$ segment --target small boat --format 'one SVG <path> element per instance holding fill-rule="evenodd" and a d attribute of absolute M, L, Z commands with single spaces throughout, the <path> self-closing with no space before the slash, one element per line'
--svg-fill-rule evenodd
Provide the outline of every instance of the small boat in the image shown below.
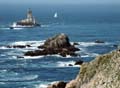
<path fill-rule="evenodd" d="M 35 27 L 40 26 L 40 25 L 32 15 L 32 11 L 29 9 L 27 13 L 27 18 L 17 22 L 14 22 L 11 26 L 10 24 L 10 29 L 19 28 L 31 28 Z"/>
<path fill-rule="evenodd" d="M 54 15 L 54 18 L 58 18 L 58 16 L 57 11 Z"/>

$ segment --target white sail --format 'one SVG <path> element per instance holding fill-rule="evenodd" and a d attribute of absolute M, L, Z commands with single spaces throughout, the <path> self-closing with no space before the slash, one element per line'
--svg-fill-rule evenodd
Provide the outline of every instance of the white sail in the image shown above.
<path fill-rule="evenodd" d="M 58 16 L 57 11 L 54 15 L 54 18 L 57 18 Z"/>

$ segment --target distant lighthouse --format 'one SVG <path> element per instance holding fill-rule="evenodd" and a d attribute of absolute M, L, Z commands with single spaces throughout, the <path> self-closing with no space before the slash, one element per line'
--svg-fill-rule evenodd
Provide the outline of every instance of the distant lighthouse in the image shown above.
<path fill-rule="evenodd" d="M 38 26 L 40 26 L 40 25 L 37 21 L 36 23 L 36 19 L 33 17 L 32 12 L 32 10 L 30 9 L 28 9 L 27 14 L 27 18 L 25 19 L 23 19 L 14 23 L 11 25 L 10 24 L 10 29 L 19 28 L 30 28 Z"/>
<path fill-rule="evenodd" d="M 32 11 L 29 7 L 27 14 L 27 20 L 28 18 L 30 22 L 31 21 L 33 20 Z"/>

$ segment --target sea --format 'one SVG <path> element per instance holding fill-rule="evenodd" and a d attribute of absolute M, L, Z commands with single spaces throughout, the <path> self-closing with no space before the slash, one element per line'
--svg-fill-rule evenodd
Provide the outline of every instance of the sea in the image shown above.
<path fill-rule="evenodd" d="M 0 88 L 47 88 L 47 84 L 48 85 L 52 84 L 58 81 L 63 81 L 67 82 L 73 79 L 75 79 L 80 70 L 80 66 L 76 66 L 74 65 L 76 61 L 81 60 L 82 60 L 86 63 L 92 61 L 95 57 L 109 52 L 116 49 L 118 47 L 116 46 L 120 44 L 120 9 L 119 11 L 120 6 L 118 5 L 82 5 L 66 5 L 62 4 L 58 5 L 36 4 L 38 5 L 28 4 L 4 4 L 0 5 Z M 81 50 L 77 52 L 80 56 L 78 57 L 70 57 L 72 56 L 63 57 L 58 55 L 36 56 L 33 57 L 25 56 L 24 55 L 25 52 L 33 50 L 37 50 L 37 46 L 42 45 L 45 41 L 48 38 L 61 33 L 65 33 L 69 37 L 71 44 L 75 42 L 79 44 L 80 45 L 75 45 Z M 33 12 L 34 16 L 41 25 L 41 27 L 29 28 L 20 28 L 10 29 L 9 27 L 12 23 L 20 20 L 26 18 L 26 14 L 29 7 Z M 21 48 L 9 48 L 5 46 L 20 45 L 25 45 L 28 44 L 32 46 L 33 47 Z M 95 43 L 96 40 L 104 41 L 104 43 Z M 57 18 L 54 18 L 54 14 L 57 12 L 58 16 Z M 69 65 L 71 64 L 72 66 Z"/>

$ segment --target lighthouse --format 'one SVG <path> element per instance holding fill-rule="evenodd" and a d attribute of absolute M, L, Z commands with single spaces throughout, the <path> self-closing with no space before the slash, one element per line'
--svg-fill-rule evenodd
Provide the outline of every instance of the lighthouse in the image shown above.
<path fill-rule="evenodd" d="M 27 18 L 16 22 L 11 25 L 10 24 L 10 29 L 19 28 L 30 28 L 38 26 L 40 26 L 40 25 L 37 21 L 36 23 L 36 19 L 32 16 L 32 10 L 30 9 L 28 9 L 27 14 Z"/>
<path fill-rule="evenodd" d="M 32 10 L 30 9 L 28 9 L 27 16 L 28 21 L 31 22 L 33 21 Z"/>

